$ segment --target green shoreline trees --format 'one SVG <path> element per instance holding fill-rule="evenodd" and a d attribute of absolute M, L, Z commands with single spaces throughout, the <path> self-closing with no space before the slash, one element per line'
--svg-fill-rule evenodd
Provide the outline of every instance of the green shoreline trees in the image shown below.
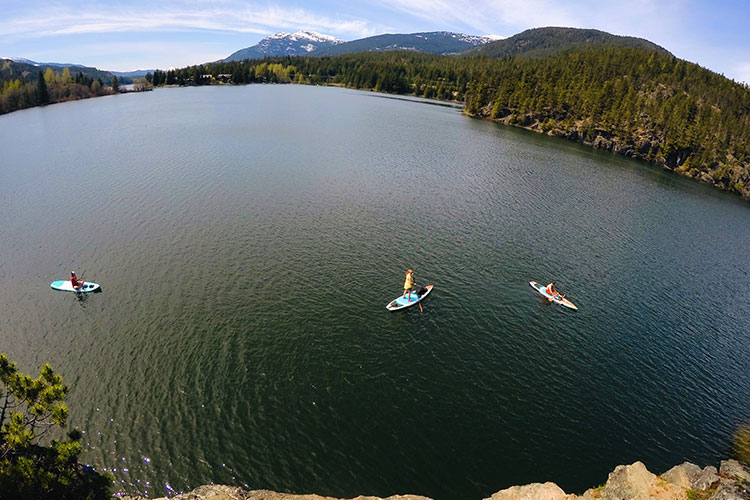
<path fill-rule="evenodd" d="M 12 498 L 16 500 L 42 500 L 46 499 L 65 500 L 104 500 L 110 498 L 109 493 L 111 478 L 79 463 L 78 458 L 82 450 L 81 432 L 76 429 L 72 430 L 62 439 L 50 439 L 50 446 L 43 446 L 43 440 L 63 428 L 68 417 L 68 410 L 64 402 L 69 390 L 49 365 L 44 364 L 37 379 L 18 372 L 16 364 L 9 361 L 3 352 L 0 356 L 0 498 Z"/>
<path fill-rule="evenodd" d="M 72 76 L 69 68 L 65 67 L 56 72 L 49 66 L 43 73 L 37 70 L 31 71 L 26 70 L 20 71 L 13 66 L 10 61 L 2 60 L 0 64 L 0 114 L 7 113 L 23 109 L 42 105 L 114 94 L 114 90 L 103 82 L 101 78 L 88 76 L 81 72 L 77 72 Z"/>

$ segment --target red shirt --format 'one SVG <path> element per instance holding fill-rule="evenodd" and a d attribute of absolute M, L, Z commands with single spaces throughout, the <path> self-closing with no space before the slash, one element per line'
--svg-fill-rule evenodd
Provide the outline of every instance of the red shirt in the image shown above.
<path fill-rule="evenodd" d="M 74 288 L 76 288 L 79 286 L 79 282 L 75 276 L 71 276 L 71 283 Z"/>

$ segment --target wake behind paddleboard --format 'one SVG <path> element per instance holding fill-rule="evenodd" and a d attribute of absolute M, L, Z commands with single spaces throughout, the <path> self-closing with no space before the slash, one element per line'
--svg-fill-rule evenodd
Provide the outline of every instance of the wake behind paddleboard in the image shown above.
<path fill-rule="evenodd" d="M 90 282 L 84 282 L 80 289 L 74 289 L 70 280 L 66 280 L 62 281 L 55 281 L 50 284 L 51 288 L 60 291 L 80 293 L 87 293 L 94 292 L 100 289 L 100 285 L 96 283 Z"/>
<path fill-rule="evenodd" d="M 534 281 L 529 282 L 530 286 L 538 291 L 542 295 L 549 300 L 551 300 L 559 304 L 574 310 L 578 310 L 578 307 L 560 295 L 553 296 L 546 291 L 546 286 L 540 284 Z"/>
<path fill-rule="evenodd" d="M 426 297 L 432 290 L 434 285 L 427 285 L 425 290 L 420 296 L 415 292 L 411 292 L 406 296 L 401 296 L 390 302 L 386 307 L 389 311 L 394 311 L 406 308 L 414 305 L 418 303 Z"/>

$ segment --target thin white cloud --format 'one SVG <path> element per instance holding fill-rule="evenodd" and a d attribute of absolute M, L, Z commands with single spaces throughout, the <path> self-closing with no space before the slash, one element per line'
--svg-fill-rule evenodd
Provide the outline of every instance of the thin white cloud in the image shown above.
<path fill-rule="evenodd" d="M 242 24 L 260 25 L 266 27 L 272 27 L 276 30 L 280 28 L 291 30 L 308 29 L 324 32 L 345 33 L 360 37 L 369 36 L 376 33 L 376 29 L 366 21 L 358 19 L 339 19 L 313 13 L 304 9 L 293 9 L 277 7 L 269 7 L 261 10 L 250 8 L 243 9 L 230 13 Z"/>
<path fill-rule="evenodd" d="M 513 26 L 520 29 L 545 26 L 576 26 L 581 22 L 577 9 L 571 8 L 569 3 L 546 0 L 494 0 L 489 2 L 487 7 L 493 16 L 493 21 Z"/>
<path fill-rule="evenodd" d="M 575 26 L 579 20 L 571 13 L 576 9 L 566 7 L 552 0 L 480 0 L 476 1 L 462 0 L 451 1 L 439 0 L 382 0 L 385 4 L 396 10 L 434 23 L 448 25 L 462 24 L 480 33 L 494 32 L 503 26 L 512 31 L 504 35 L 511 35 L 522 29 L 541 26 Z"/>
<path fill-rule="evenodd" d="M 586 28 L 595 28 L 619 34 L 642 36 L 674 31 L 675 27 L 680 25 L 685 12 L 689 12 L 686 0 L 632 0 L 625 2 L 602 0 L 388 0 L 381 0 L 384 4 L 397 11 L 437 25 L 449 26 L 459 24 L 472 29 L 476 33 L 496 33 L 505 30 L 504 35 L 510 36 L 529 28 L 551 26 Z"/>
<path fill-rule="evenodd" d="M 31 38 L 65 35 L 120 32 L 212 30 L 240 33 L 266 34 L 281 30 L 311 29 L 324 32 L 332 32 L 340 36 L 362 37 L 374 34 L 377 29 L 366 21 L 358 19 L 341 19 L 313 13 L 304 9 L 275 7 L 257 8 L 229 1 L 221 1 L 193 8 L 180 6 L 164 9 L 144 7 L 142 11 L 129 8 L 109 8 L 105 10 L 92 10 L 75 12 L 68 9 L 50 13 L 46 18 L 31 14 L 27 17 L 11 18 L 0 25 L 0 36 Z"/>
<path fill-rule="evenodd" d="M 120 71 L 129 71 L 137 69 L 168 69 L 174 67 L 183 67 L 221 59 L 227 55 L 225 51 L 212 45 L 201 42 L 167 42 L 150 41 L 146 42 L 130 42 L 95 44 L 86 47 L 87 62 L 102 69 Z"/>

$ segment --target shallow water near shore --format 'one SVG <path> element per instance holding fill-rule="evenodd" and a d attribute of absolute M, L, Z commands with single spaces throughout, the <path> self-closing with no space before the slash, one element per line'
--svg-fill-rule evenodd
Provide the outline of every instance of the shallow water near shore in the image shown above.
<path fill-rule="evenodd" d="M 615 465 L 641 460 L 657 474 L 684 460 L 713 465 L 726 455 L 734 428 L 750 419 L 750 301 L 750 205 L 733 196 L 655 168 L 564 141 L 465 117 L 458 108 L 335 88 L 254 85 L 248 86 L 168 89 L 67 103 L 0 116 L 0 312 L 0 349 L 29 373 L 49 361 L 70 386 L 71 424 L 86 430 L 84 461 L 114 471 L 120 490 L 162 496 L 210 482 L 340 497 L 416 493 L 443 500 L 481 498 L 510 485 L 550 480 L 573 492 L 603 483 Z M 384 306 L 398 295 L 408 267 L 415 269 L 417 282 L 436 286 L 422 306 L 391 313 Z M 103 292 L 77 300 L 74 294 L 52 291 L 48 285 L 71 272 L 102 285 Z M 580 308 L 576 312 L 545 302 L 527 283 L 553 281 Z"/>

